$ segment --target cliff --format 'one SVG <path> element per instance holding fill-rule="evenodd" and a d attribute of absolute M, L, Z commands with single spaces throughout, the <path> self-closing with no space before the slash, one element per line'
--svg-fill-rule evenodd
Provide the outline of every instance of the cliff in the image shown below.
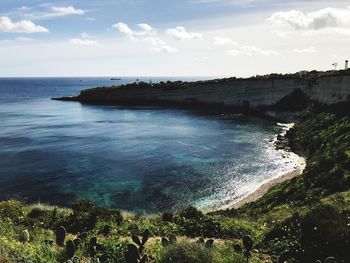
<path fill-rule="evenodd" d="M 71 97 L 57 98 L 60 100 L 68 100 L 79 101 L 85 103 L 108 104 L 131 104 L 136 105 L 145 104 L 204 105 L 213 105 L 229 107 L 237 107 L 254 110 L 266 109 L 276 104 L 296 90 L 301 90 L 309 99 L 320 102 L 322 104 L 333 104 L 350 100 L 350 70 L 336 71 L 320 72 L 314 71 L 283 75 L 274 74 L 243 79 L 232 78 L 192 82 L 163 82 L 155 84 L 149 84 L 143 82 L 111 87 L 106 87 L 90 89 L 81 91 L 80 95 L 76 97 Z"/>

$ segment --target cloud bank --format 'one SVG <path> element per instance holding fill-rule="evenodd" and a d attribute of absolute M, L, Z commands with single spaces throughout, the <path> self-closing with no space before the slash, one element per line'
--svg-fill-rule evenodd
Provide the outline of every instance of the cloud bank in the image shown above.
<path fill-rule="evenodd" d="M 43 33 L 48 32 L 50 31 L 46 28 L 42 26 L 33 23 L 32 21 L 28 20 L 22 20 L 18 22 L 13 22 L 9 17 L 3 16 L 4 17 L 0 17 L 0 32 L 21 33 Z"/>
<path fill-rule="evenodd" d="M 75 15 L 84 15 L 85 13 L 85 11 L 81 9 L 78 9 L 72 6 L 67 6 L 59 7 L 53 6 L 46 12 L 40 13 L 28 14 L 27 16 L 33 19 L 48 19 L 52 18 L 68 16 Z"/>
<path fill-rule="evenodd" d="M 285 12 L 278 12 L 271 15 L 266 21 L 271 24 L 277 26 L 286 26 L 291 28 L 295 30 L 319 30 L 329 28 L 339 28 L 350 27 L 350 8 L 341 9 L 339 8 L 332 8 L 328 7 L 314 12 L 306 13 L 300 11 L 294 10 L 289 11 Z"/>
<path fill-rule="evenodd" d="M 170 36 L 178 40 L 185 41 L 183 40 L 199 39 L 203 39 L 202 34 L 194 32 L 187 32 L 185 28 L 181 26 L 177 26 L 177 27 L 166 30 L 166 33 Z"/>

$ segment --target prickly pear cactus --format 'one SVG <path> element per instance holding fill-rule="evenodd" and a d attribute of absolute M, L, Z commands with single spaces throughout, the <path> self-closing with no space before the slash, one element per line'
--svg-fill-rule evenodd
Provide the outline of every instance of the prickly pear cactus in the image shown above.
<path fill-rule="evenodd" d="M 247 251 L 251 251 L 253 247 L 253 242 L 250 236 L 244 236 L 243 239 L 243 244 L 245 248 Z"/>
<path fill-rule="evenodd" d="M 162 237 L 161 244 L 162 242 L 163 247 L 165 247 L 169 245 L 169 241 L 166 237 Z"/>
<path fill-rule="evenodd" d="M 241 254 L 243 250 L 242 249 L 241 245 L 237 243 L 234 245 L 234 251 L 239 254 Z"/>
<path fill-rule="evenodd" d="M 325 263 L 337 263 L 334 257 L 328 257 L 327 259 L 326 257 Z"/>
<path fill-rule="evenodd" d="M 203 246 L 205 242 L 204 238 L 200 237 L 202 238 L 199 238 L 196 242 L 199 244 L 203 244 Z"/>
<path fill-rule="evenodd" d="M 64 243 L 66 235 L 66 229 L 62 226 L 61 226 L 56 230 L 55 235 L 56 233 L 56 241 L 57 245 L 62 246 L 64 245 Z"/>
<path fill-rule="evenodd" d="M 214 241 L 213 239 L 210 239 L 205 242 L 205 247 L 208 248 L 212 248 Z"/>
<path fill-rule="evenodd" d="M 142 244 L 144 246 L 148 240 L 150 236 L 150 232 L 147 228 L 143 233 Z"/>
<path fill-rule="evenodd" d="M 243 251 L 243 255 L 246 259 L 246 262 L 248 263 L 249 259 L 252 256 L 251 252 L 253 248 L 253 242 L 250 236 L 244 236 L 242 240 L 243 245 L 244 249 Z"/>
<path fill-rule="evenodd" d="M 147 254 L 142 255 L 142 252 L 144 248 L 144 246 L 148 240 L 150 236 L 150 232 L 147 228 L 143 233 L 142 237 L 142 241 L 138 236 L 134 235 L 132 237 L 133 242 L 137 244 L 139 246 L 138 248 L 133 244 L 128 244 L 126 255 L 125 255 L 127 263 L 144 263 L 148 261 L 148 257 Z M 162 238 L 162 243 L 165 242 L 169 243 L 169 242 L 165 237 L 164 241 Z"/>
<path fill-rule="evenodd" d="M 126 257 L 126 262 L 129 263 L 138 263 L 140 259 L 140 257 L 138 249 L 134 244 L 128 244 L 127 248 Z"/>
<path fill-rule="evenodd" d="M 26 229 L 27 230 L 23 230 L 21 233 L 19 238 L 22 243 L 26 243 L 30 241 L 30 235 L 28 230 Z"/>
<path fill-rule="evenodd" d="M 73 241 L 72 240 L 68 240 L 66 244 L 66 251 L 67 255 L 69 258 L 73 258 L 75 254 L 75 245 Z"/>

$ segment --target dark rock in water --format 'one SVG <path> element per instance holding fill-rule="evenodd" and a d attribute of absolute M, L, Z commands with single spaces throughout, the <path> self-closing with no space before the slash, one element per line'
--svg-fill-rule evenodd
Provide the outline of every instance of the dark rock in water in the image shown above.
<path fill-rule="evenodd" d="M 277 139 L 275 143 L 274 144 L 274 145 L 277 151 L 278 150 L 291 151 L 291 146 L 290 148 L 289 142 L 287 137 L 280 134 L 277 137 Z"/>
<path fill-rule="evenodd" d="M 64 101 L 79 101 L 79 98 L 75 96 L 65 96 L 67 97 L 52 98 L 51 99 L 51 100 Z"/>

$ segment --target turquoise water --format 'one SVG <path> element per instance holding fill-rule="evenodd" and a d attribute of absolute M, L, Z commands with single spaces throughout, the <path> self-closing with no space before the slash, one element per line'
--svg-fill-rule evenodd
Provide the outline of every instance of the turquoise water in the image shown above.
<path fill-rule="evenodd" d="M 75 102 L 50 101 L 50 97 L 77 94 L 81 89 L 97 86 L 115 84 L 107 78 L 89 78 L 82 81 L 78 78 L 47 78 L 45 79 L 0 79 L 0 198 L 4 199 L 13 196 L 17 196 L 33 201 L 39 201 L 55 204 L 66 205 L 79 198 L 87 198 L 100 205 L 138 212 L 151 212 L 179 208 L 189 205 L 205 208 L 223 205 L 240 198 L 256 188 L 263 182 L 279 174 L 293 170 L 295 160 L 281 151 L 276 151 L 273 147 L 271 141 L 280 129 L 275 123 L 234 114 L 212 113 L 180 109 L 163 109 L 148 107 L 132 108 L 128 107 L 83 105 Z M 121 82 L 127 83 L 135 80 L 124 78 Z"/>

